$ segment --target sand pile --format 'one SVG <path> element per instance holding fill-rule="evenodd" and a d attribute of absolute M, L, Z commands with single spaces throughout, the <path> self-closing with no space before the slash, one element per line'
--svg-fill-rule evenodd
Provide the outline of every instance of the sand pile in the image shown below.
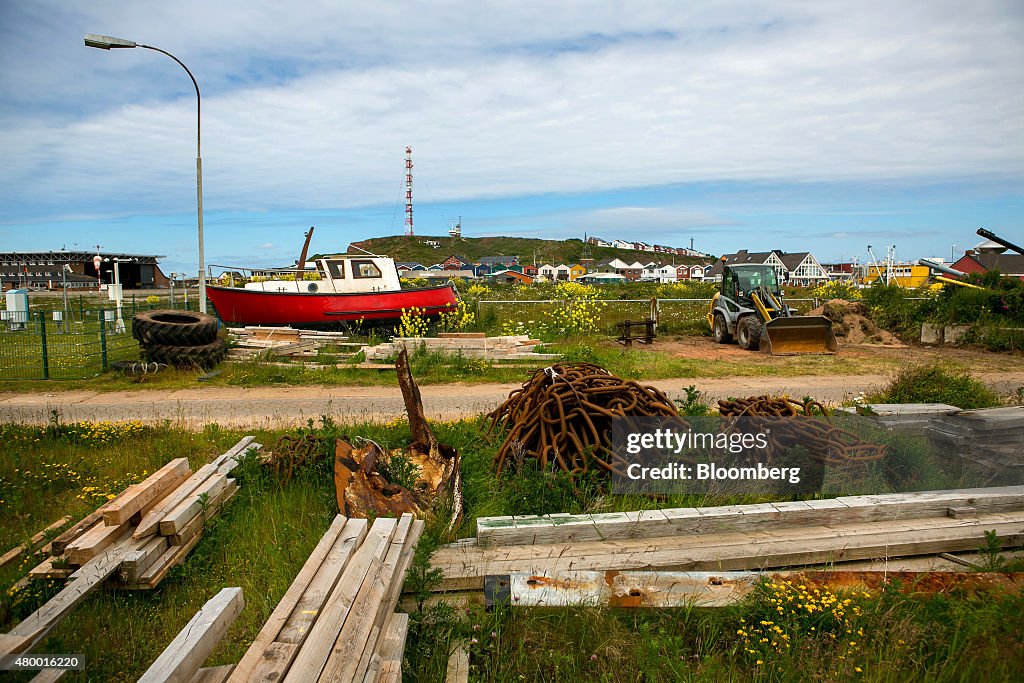
<path fill-rule="evenodd" d="M 843 340 L 848 344 L 863 344 L 903 345 L 901 341 L 893 334 L 876 326 L 871 320 L 866 317 L 867 310 L 861 302 L 851 302 L 839 299 L 833 299 L 806 314 L 813 316 L 824 316 L 833 323 L 833 331 L 837 339 Z"/>

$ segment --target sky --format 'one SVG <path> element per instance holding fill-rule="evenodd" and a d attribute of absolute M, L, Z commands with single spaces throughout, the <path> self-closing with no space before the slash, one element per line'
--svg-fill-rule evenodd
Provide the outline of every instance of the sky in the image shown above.
<path fill-rule="evenodd" d="M 439 236 L 460 216 L 465 236 L 603 237 L 640 240 L 721 254 L 741 249 L 811 251 L 823 261 L 867 259 L 867 244 L 882 255 L 893 244 L 900 258 L 945 257 L 979 243 L 978 226 L 1019 242 L 1024 238 L 1024 5 L 1018 1 L 757 2 L 752 0 L 573 2 L 423 0 L 419 2 L 113 1 L 0 0 L 0 144 L 0 250 L 90 249 L 163 255 L 164 272 L 196 270 L 196 96 L 187 74 L 167 56 L 146 49 L 98 50 L 83 45 L 86 32 L 121 37 L 171 52 L 193 71 L 202 92 L 202 158 L 206 263 L 266 266 L 293 263 L 307 227 L 316 226 L 312 252 L 342 252 L 350 241 L 403 233 L 404 147 L 413 147 L 415 233 Z"/>

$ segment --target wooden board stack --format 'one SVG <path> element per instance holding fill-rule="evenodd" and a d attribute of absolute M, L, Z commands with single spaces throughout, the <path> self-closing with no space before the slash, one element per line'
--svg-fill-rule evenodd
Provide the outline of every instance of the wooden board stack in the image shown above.
<path fill-rule="evenodd" d="M 32 578 L 65 578 L 69 581 L 62 591 L 0 639 L 0 655 L 25 652 L 38 643 L 53 626 L 90 591 L 111 577 L 117 586 L 130 589 L 153 589 L 174 566 L 180 563 L 201 538 L 206 524 L 237 492 L 238 486 L 228 476 L 246 452 L 262 447 L 249 435 L 226 452 L 193 473 L 185 457 L 172 460 L 144 481 L 130 487 L 50 542 L 51 556 L 29 573 Z"/>
<path fill-rule="evenodd" d="M 983 484 L 1016 484 L 1024 481 L 1024 406 L 1007 407 L 961 411 L 956 413 L 935 418 L 929 421 L 924 431 L 933 449 L 952 455 L 961 462 L 965 479 Z"/>
<path fill-rule="evenodd" d="M 400 681 L 401 664 L 408 621 L 407 615 L 394 613 L 403 583 L 424 523 L 407 514 L 398 519 L 377 518 L 370 527 L 365 519 L 348 519 L 339 515 L 318 544 L 246 653 L 227 679 L 232 682 L 263 681 Z"/>
<path fill-rule="evenodd" d="M 380 360 L 397 355 L 404 347 L 410 354 L 423 347 L 430 351 L 458 354 L 466 357 L 493 360 L 525 360 L 536 361 L 558 359 L 558 354 L 535 353 L 535 347 L 542 343 L 525 335 L 515 335 L 488 337 L 483 333 L 443 333 L 436 337 L 394 337 L 392 341 L 363 349 L 367 361 Z"/>
<path fill-rule="evenodd" d="M 439 591 L 478 591 L 484 587 L 486 577 L 521 575 L 557 580 L 574 572 L 621 572 L 641 570 L 705 571 L 752 570 L 975 550 L 984 542 L 985 531 L 995 530 L 1005 547 L 1024 546 L 1024 486 L 845 497 L 823 500 L 700 508 L 685 508 L 575 516 L 560 514 L 538 517 L 479 518 L 476 537 L 441 547 L 432 557 L 432 565 L 445 573 Z"/>
<path fill-rule="evenodd" d="M 363 345 L 349 342 L 347 333 L 315 330 L 303 330 L 287 327 L 247 326 L 243 328 L 229 328 L 228 334 L 234 345 L 228 352 L 228 359 L 245 360 L 263 353 L 273 356 L 288 357 L 316 357 L 319 349 L 326 346 L 345 347 L 348 354 L 336 354 L 342 356 L 357 353 Z"/>

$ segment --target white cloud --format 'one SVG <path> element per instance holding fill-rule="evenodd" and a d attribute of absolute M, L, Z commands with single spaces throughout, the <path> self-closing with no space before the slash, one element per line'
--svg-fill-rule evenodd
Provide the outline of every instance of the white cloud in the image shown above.
<path fill-rule="evenodd" d="M 967 21 L 963 5 L 945 2 L 776 4 L 730 2 L 702 4 L 687 10 L 672 2 L 629 3 L 629 11 L 601 3 L 553 7 L 548 3 L 434 3 L 428 6 L 321 4 L 100 3 L 71 11 L 57 4 L 20 14 L 28 41 L 62 15 L 61 32 L 75 47 L 56 48 L 53 61 L 31 61 L 5 47 L 3 85 L 24 90 L 32 116 L 3 108 L 5 164 L 0 173 L 0 197 L 15 215 L 186 211 L 194 202 L 194 98 L 184 74 L 164 56 L 124 50 L 106 53 L 81 47 L 81 32 L 119 34 L 172 49 L 196 71 L 204 90 L 203 129 L 204 185 L 207 209 L 339 208 L 391 203 L 399 196 L 404 145 L 413 145 L 417 182 L 429 184 L 435 201 L 581 192 L 714 180 L 841 181 L 1024 175 L 1024 21 L 1019 10 L 1005 3 L 972 3 Z M 688 218 L 666 214 L 645 214 L 648 224 Z M 64 93 L 67 102 L 82 102 L 82 115 L 56 105 Z M 597 211 L 593 220 L 623 217 Z"/>

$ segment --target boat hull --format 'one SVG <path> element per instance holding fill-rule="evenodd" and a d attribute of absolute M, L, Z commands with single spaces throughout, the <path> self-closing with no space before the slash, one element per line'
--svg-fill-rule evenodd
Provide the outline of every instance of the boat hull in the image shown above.
<path fill-rule="evenodd" d="M 263 325 L 319 325 L 352 321 L 386 321 L 400 318 L 404 310 L 416 308 L 426 316 L 435 316 L 455 309 L 458 300 L 454 288 L 449 285 L 381 292 L 357 293 L 318 293 L 268 292 L 207 285 L 207 294 L 221 320 L 227 323 Z"/>

